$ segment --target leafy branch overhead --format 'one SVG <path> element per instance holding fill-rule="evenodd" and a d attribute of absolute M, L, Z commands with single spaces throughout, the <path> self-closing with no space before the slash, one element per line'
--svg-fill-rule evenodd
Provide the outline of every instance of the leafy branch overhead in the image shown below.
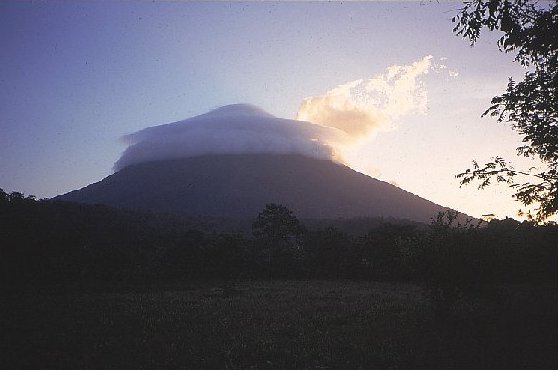
<path fill-rule="evenodd" d="M 452 20 L 456 24 L 453 30 L 456 34 L 468 39 L 474 44 L 480 36 L 481 30 L 485 27 L 491 31 L 500 31 L 502 35 L 498 41 L 498 48 L 504 52 L 516 52 L 515 60 L 527 69 L 523 81 L 515 81 L 510 77 L 505 93 L 492 99 L 491 104 L 482 116 L 488 115 L 508 124 L 522 136 L 523 145 L 517 148 L 517 154 L 521 156 L 540 159 L 547 167 L 543 170 L 532 169 L 522 171 L 516 170 L 502 158 L 497 157 L 482 166 L 474 161 L 473 168 L 457 175 L 463 185 L 476 181 L 480 181 L 479 189 L 491 184 L 494 178 L 496 183 L 506 183 L 515 190 L 514 197 L 525 205 L 538 205 L 535 216 L 536 220 L 541 221 L 558 213 L 558 26 L 558 1 L 538 3 L 526 0 L 499 0 L 483 1 L 477 0 L 468 2 Z"/>

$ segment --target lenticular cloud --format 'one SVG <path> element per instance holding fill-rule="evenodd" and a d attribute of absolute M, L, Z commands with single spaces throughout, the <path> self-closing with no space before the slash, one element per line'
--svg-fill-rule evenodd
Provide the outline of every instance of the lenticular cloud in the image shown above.
<path fill-rule="evenodd" d="M 114 166 L 116 171 L 128 166 L 139 163 L 212 154 L 273 153 L 280 154 L 299 154 L 320 159 L 336 159 L 334 145 L 343 140 L 344 134 L 338 130 L 321 126 L 307 122 L 277 118 L 254 106 L 246 104 L 236 104 L 219 108 L 204 114 L 181 121 L 147 128 L 123 137 L 124 141 L 129 145 Z"/>

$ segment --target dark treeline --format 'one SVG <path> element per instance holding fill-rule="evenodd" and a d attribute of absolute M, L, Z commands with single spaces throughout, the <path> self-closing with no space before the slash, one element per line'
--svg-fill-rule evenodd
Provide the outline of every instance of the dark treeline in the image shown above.
<path fill-rule="evenodd" d="M 180 220 L 137 211 L 124 211 L 106 207 L 40 200 L 16 192 L 8 194 L 0 190 L 0 282 L 5 287 L 16 287 L 23 284 L 111 284 L 115 282 L 155 282 L 191 279 L 288 279 L 295 278 L 350 279 L 423 282 L 439 288 L 459 287 L 463 290 L 493 283 L 556 283 L 557 275 L 558 227 L 554 225 L 537 225 L 527 222 L 520 223 L 512 219 L 494 220 L 484 226 L 458 225 L 453 212 L 438 215 L 427 228 L 411 224 L 382 224 L 359 236 L 350 235 L 333 226 L 308 231 L 288 209 L 279 205 L 270 204 L 255 218 L 251 234 L 223 234 L 196 229 Z"/>

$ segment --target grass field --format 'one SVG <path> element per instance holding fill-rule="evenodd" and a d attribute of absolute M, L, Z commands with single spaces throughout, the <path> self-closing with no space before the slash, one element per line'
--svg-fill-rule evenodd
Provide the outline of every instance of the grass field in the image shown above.
<path fill-rule="evenodd" d="M 242 282 L 226 285 L 218 282 L 188 283 L 162 287 L 113 288 L 91 292 L 22 291 L 2 294 L 0 305 L 0 362 L 5 369 L 46 368 L 69 369 L 200 369 L 204 368 L 227 369 L 336 369 L 353 368 L 404 369 L 408 368 L 433 369 L 531 369 L 556 368 L 558 343 L 557 295 L 556 288 L 500 287 L 498 295 L 462 299 L 453 306 L 450 314 L 442 318 L 436 316 L 427 291 L 416 285 L 363 282 L 294 281 Z"/>

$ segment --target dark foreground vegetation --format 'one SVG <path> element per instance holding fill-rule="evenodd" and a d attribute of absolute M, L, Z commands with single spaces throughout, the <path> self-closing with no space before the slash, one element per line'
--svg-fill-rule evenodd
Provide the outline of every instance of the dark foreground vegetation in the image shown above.
<path fill-rule="evenodd" d="M 398 224 L 386 223 L 376 226 L 363 235 L 351 235 L 338 228 L 326 227 L 310 231 L 284 206 L 270 204 L 255 218 L 250 235 L 202 231 L 179 219 L 132 211 L 118 210 L 106 207 L 43 200 L 37 201 L 20 193 L 7 194 L 0 190 L 0 206 L 1 284 L 6 287 L 30 284 L 91 285 L 125 281 L 130 282 L 149 283 L 190 279 L 344 279 L 417 282 L 438 285 L 452 285 L 460 289 L 473 288 L 496 283 L 529 283 L 540 284 L 557 283 L 558 228 L 555 224 L 540 225 L 530 222 L 520 223 L 511 219 L 493 221 L 482 227 L 472 223 L 458 224 L 457 214 L 449 212 L 434 217 L 431 225 Z"/>
<path fill-rule="evenodd" d="M 556 363 L 558 302 L 557 279 L 558 227 L 511 220 L 494 221 L 480 227 L 472 223 L 459 224 L 453 212 L 437 215 L 430 225 L 384 223 L 361 235 L 353 235 L 332 226 L 308 231 L 286 207 L 270 204 L 254 219 L 251 234 L 212 233 L 174 218 L 97 206 L 37 200 L 22 194 L 0 192 L 0 357 L 0 362 L 11 368 L 450 368 L 552 368 Z"/>
<path fill-rule="evenodd" d="M 442 319 L 436 316 L 427 290 L 412 284 L 335 281 L 283 281 L 237 282 L 229 285 L 207 281 L 150 287 L 121 287 L 108 290 L 83 292 L 25 291 L 10 295 L 3 294 L 0 303 L 0 361 L 5 369 L 250 369 L 550 369 L 555 368 L 557 341 L 556 291 L 512 284 L 499 289 L 500 298 L 482 297 L 462 300 L 455 304 L 451 315 Z"/>

